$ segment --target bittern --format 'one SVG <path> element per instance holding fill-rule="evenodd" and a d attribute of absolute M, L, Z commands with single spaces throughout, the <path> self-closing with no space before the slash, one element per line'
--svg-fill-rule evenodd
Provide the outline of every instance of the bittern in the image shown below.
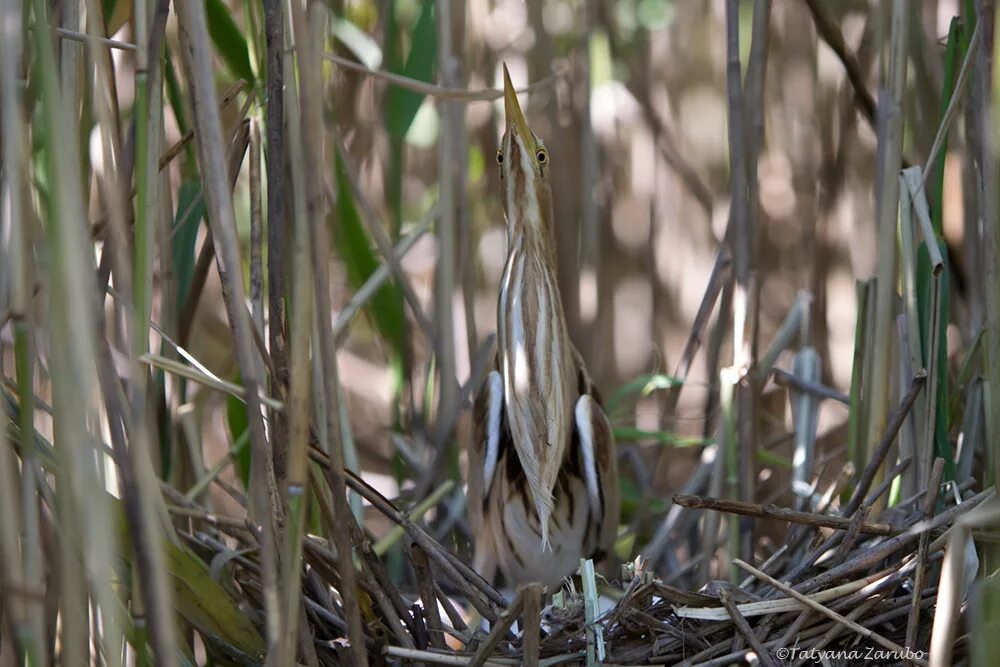
<path fill-rule="evenodd" d="M 547 149 L 526 123 L 505 65 L 504 92 L 506 127 L 496 159 L 499 165 L 507 232 L 507 253 L 497 305 L 498 336 L 494 364 L 476 398 L 474 410 L 474 441 L 470 447 L 468 480 L 471 523 L 476 534 L 474 568 L 489 580 L 498 564 L 509 584 L 536 582 L 553 587 L 577 568 L 581 557 L 599 559 L 610 550 L 617 531 L 619 507 L 618 476 L 612 428 L 580 355 L 571 343 L 558 288 L 551 184 L 552 166 Z"/>

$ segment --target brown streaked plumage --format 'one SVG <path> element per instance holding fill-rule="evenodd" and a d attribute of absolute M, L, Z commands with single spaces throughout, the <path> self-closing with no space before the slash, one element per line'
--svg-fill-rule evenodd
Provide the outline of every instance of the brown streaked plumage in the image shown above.
<path fill-rule="evenodd" d="M 498 155 L 507 228 L 507 255 L 498 302 L 498 346 L 494 365 L 477 396 L 474 411 L 474 440 L 470 449 L 468 474 L 470 514 L 476 537 L 475 567 L 488 579 L 498 565 L 509 583 L 539 582 L 552 587 L 575 570 L 581 557 L 599 557 L 610 550 L 617 530 L 619 502 L 617 469 L 612 429 L 580 356 L 569 338 L 557 285 L 548 152 L 526 124 L 505 65 L 504 70 L 506 128 Z"/>

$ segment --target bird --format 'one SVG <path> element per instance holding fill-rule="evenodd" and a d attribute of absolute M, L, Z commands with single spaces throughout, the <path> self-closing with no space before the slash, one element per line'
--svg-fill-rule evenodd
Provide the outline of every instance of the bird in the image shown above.
<path fill-rule="evenodd" d="M 469 448 L 467 481 L 470 522 L 474 538 L 473 569 L 491 581 L 498 566 L 508 585 L 538 583 L 552 590 L 575 571 L 581 558 L 600 559 L 611 552 L 619 521 L 619 485 L 613 429 L 579 351 L 571 342 L 558 286 L 551 179 L 554 168 L 546 147 L 527 125 L 507 68 L 503 65 L 505 129 L 497 155 L 506 224 L 506 256 L 497 303 L 497 339 L 492 366 L 475 397 L 473 409 L 473 438 Z"/>

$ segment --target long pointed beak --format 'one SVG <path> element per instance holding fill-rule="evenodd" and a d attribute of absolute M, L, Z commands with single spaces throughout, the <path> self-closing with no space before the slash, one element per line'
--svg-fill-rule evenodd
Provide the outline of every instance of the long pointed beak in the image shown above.
<path fill-rule="evenodd" d="M 504 96 L 506 123 L 508 132 L 513 129 L 527 147 L 532 151 L 535 147 L 534 136 L 528 126 L 518 101 L 506 64 L 503 66 L 504 78 Z"/>

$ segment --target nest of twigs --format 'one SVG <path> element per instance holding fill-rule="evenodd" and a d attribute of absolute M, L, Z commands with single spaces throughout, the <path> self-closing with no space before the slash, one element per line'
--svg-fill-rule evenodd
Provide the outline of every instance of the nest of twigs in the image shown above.
<path fill-rule="evenodd" d="M 796 664 L 824 657 L 832 664 L 850 664 L 862 659 L 879 664 L 927 664 L 934 623 L 949 623 L 949 659 L 959 660 L 968 649 L 954 630 L 963 610 L 964 589 L 942 604 L 938 581 L 962 575 L 940 575 L 941 564 L 955 521 L 993 495 L 993 489 L 976 492 L 973 482 L 941 485 L 943 461 L 936 461 L 925 491 L 882 512 L 873 512 L 907 462 L 896 466 L 878 485 L 873 484 L 878 455 L 862 474 L 849 501 L 838 511 L 809 512 L 695 496 L 674 496 L 674 503 L 691 510 L 709 510 L 789 522 L 785 542 L 755 566 L 736 559 L 732 570 L 745 577 L 739 585 L 714 580 L 696 592 L 677 589 L 645 570 L 640 560 L 623 568 L 617 602 L 594 606 L 593 572 L 552 596 L 535 587 L 520 588 L 509 602 L 462 561 L 362 480 L 349 475 L 347 484 L 407 533 L 414 586 L 404 591 L 388 576 L 365 534 L 354 523 L 351 532 L 358 555 L 358 593 L 365 619 L 364 639 L 370 664 L 657 664 L 724 665 L 756 659 L 765 665 Z M 338 566 L 334 550 L 324 539 L 305 538 L 301 593 L 308 630 L 301 635 L 299 653 L 309 652 L 318 664 L 351 664 Z M 232 563 L 233 582 L 263 609 L 260 570 L 246 554 L 202 533 L 188 539 L 210 561 Z M 253 662 L 253 656 L 229 656 L 239 662 Z M 235 525 L 223 529 L 233 537 L 240 532 Z M 960 553 L 966 553 L 966 542 L 955 542 Z M 246 530 L 247 546 L 252 546 L 251 530 Z"/>

